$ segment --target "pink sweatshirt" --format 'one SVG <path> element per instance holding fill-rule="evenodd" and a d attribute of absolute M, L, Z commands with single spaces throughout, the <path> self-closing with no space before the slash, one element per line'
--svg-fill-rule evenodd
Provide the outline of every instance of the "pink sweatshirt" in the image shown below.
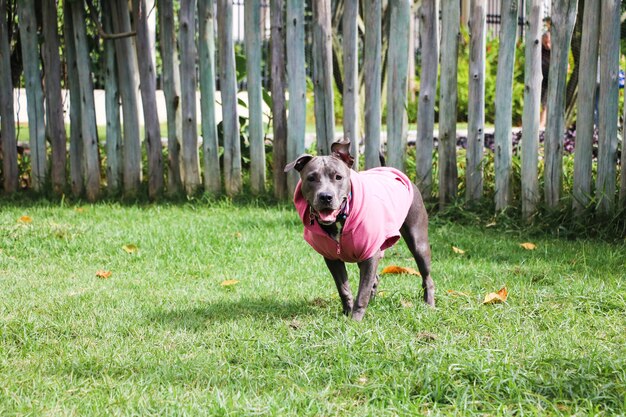
<path fill-rule="evenodd" d="M 413 200 L 413 186 L 405 174 L 394 168 L 382 167 L 360 172 L 352 171 L 350 176 L 352 191 L 349 212 L 338 242 L 331 237 L 315 221 L 312 226 L 309 215 L 309 205 L 302 194 L 300 181 L 294 193 L 294 203 L 304 225 L 304 239 L 319 253 L 330 260 L 341 260 L 345 262 L 361 262 L 373 256 L 378 249 L 383 250 L 394 245 L 400 238 L 400 230 Z"/>

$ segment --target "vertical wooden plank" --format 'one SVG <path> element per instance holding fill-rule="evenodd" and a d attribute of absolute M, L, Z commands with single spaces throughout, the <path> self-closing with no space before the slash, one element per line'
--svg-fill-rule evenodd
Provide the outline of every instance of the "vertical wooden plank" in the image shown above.
<path fill-rule="evenodd" d="M 18 2 L 19 26 L 27 100 L 27 108 L 30 140 L 31 174 L 31 183 L 34 190 L 38 192 L 42 191 L 45 184 L 47 167 L 44 119 L 43 93 L 41 82 L 41 73 L 39 67 L 39 49 L 36 17 L 34 0 L 26 0 Z"/>
<path fill-rule="evenodd" d="M 137 195 L 141 180 L 141 154 L 137 94 L 137 85 L 135 77 L 137 70 L 136 54 L 131 38 L 123 38 L 115 40 L 119 86 L 121 95 L 123 123 L 123 192 L 126 197 L 132 198 Z M 116 33 L 129 32 L 131 28 L 129 10 L 126 0 L 115 0 L 111 2 L 113 14 L 113 27 Z"/>
<path fill-rule="evenodd" d="M 313 12 L 313 76 L 314 98 L 317 150 L 320 155 L 330 155 L 330 148 L 334 140 L 334 111 L 333 98 L 332 47 L 331 0 L 318 0 L 312 2 Z"/>
<path fill-rule="evenodd" d="M 106 154 L 107 158 L 106 167 L 107 187 L 110 195 L 114 195 L 118 193 L 120 189 L 122 177 L 121 152 L 121 145 L 120 96 L 117 74 L 117 65 L 115 51 L 115 43 L 111 40 L 104 40 L 104 47 L 105 73 L 105 98 L 106 120 Z M 112 10 L 109 2 L 102 2 L 102 17 L 104 30 L 108 33 L 113 33 Z"/>
<path fill-rule="evenodd" d="M 239 132 L 239 124 L 237 110 L 237 88 L 234 55 L 234 48 L 232 24 L 232 0 L 217 0 L 219 53 L 220 81 L 222 104 L 224 143 L 224 150 L 223 167 L 225 182 L 225 191 L 228 196 L 232 196 L 241 192 L 242 186 L 242 168 Z"/>
<path fill-rule="evenodd" d="M 136 24 L 136 46 L 138 61 L 144 122 L 145 141 L 147 148 L 148 176 L 148 195 L 151 200 L 158 199 L 162 193 L 164 185 L 161 138 L 156 99 L 156 73 L 153 64 L 148 28 L 146 4 L 145 0 L 133 0 L 133 13 Z"/>
<path fill-rule="evenodd" d="M 614 210 L 615 204 L 617 148 L 618 100 L 618 84 L 617 79 L 619 70 L 620 26 L 620 0 L 607 0 L 602 2 L 601 11 L 603 18 L 600 34 L 600 91 L 598 104 L 599 120 L 597 181 L 596 179 L 596 198 L 598 202 L 598 208 L 601 213 L 607 214 Z"/>
<path fill-rule="evenodd" d="M 364 97 L 365 101 L 365 147 L 364 152 L 366 170 L 380 165 L 381 108 L 381 85 L 382 71 L 381 52 L 382 48 L 381 41 L 382 19 L 381 0 L 364 0 L 364 21 L 365 33 L 363 58 L 365 85 Z"/>
<path fill-rule="evenodd" d="M 621 164 L 620 181 L 619 202 L 618 206 L 620 210 L 626 209 L 626 139 L 624 136 L 624 132 L 626 132 L 626 105 L 624 109 L 622 128 L 622 139 Z"/>
<path fill-rule="evenodd" d="M 10 50 L 8 38 L 7 15 L 6 17 L 7 4 L 7 0 L 0 0 L 0 134 L 2 142 L 2 157 L 3 187 L 5 193 L 14 193 L 18 187 L 18 178 L 17 155 L 15 123 L 14 116 L 13 89 L 11 73 L 10 56 Z"/>
<path fill-rule="evenodd" d="M 411 5 L 410 0 L 392 0 L 388 3 L 390 8 L 389 39 L 389 45 L 387 63 L 387 159 L 388 165 L 401 170 L 405 170 L 405 163 L 407 140 L 407 87 L 409 52 L 410 17 Z"/>
<path fill-rule="evenodd" d="M 86 34 L 86 25 L 84 5 L 83 0 L 74 0 L 71 5 L 74 33 L 74 41 L 76 49 L 76 56 L 80 91 L 81 109 L 81 128 L 83 143 L 83 149 L 85 192 L 86 198 L 90 201 L 96 201 L 100 194 L 100 168 L 98 144 L 98 139 L 96 129 L 96 122 L 95 105 L 91 75 L 90 60 Z"/>
<path fill-rule="evenodd" d="M 51 180 L 53 192 L 57 195 L 61 195 L 65 192 L 67 155 L 66 146 L 66 136 L 63 112 L 63 108 L 59 103 L 63 103 L 61 89 L 61 68 L 57 19 L 57 6 L 55 0 L 42 0 L 42 21 L 44 36 L 44 46 L 42 50 L 45 72 L 45 92 L 47 119 L 47 129 L 51 147 Z"/>
<path fill-rule="evenodd" d="M 550 208 L 556 208 L 559 202 L 561 189 L 562 173 L 563 138 L 565 119 L 565 98 L 569 48 L 577 11 L 577 0 L 564 0 L 560 2 L 554 2 L 552 7 L 551 44 L 551 51 L 547 97 L 547 119 L 545 135 L 545 145 L 544 194 L 546 205 Z"/>
<path fill-rule="evenodd" d="M 359 109 L 358 84 L 359 80 L 358 69 L 358 34 L 359 0 L 345 0 L 342 24 L 343 34 L 343 64 L 344 68 L 343 91 L 343 129 L 344 137 L 351 141 L 351 153 L 354 158 L 354 166 L 357 170 L 359 165 L 360 120 Z"/>
<path fill-rule="evenodd" d="M 458 179 L 458 174 L 456 160 L 456 128 L 458 92 L 457 91 L 458 45 L 460 26 L 460 9 L 459 2 L 453 1 L 444 1 L 442 5 L 442 26 L 446 29 L 442 32 L 441 43 L 441 58 L 439 130 L 439 199 L 440 209 L 456 198 Z"/>
<path fill-rule="evenodd" d="M 420 80 L 420 89 L 418 105 L 416 151 L 416 182 L 424 198 L 429 200 L 432 196 L 433 140 L 434 122 L 435 114 L 434 109 L 436 97 L 438 64 L 439 57 L 438 44 L 439 0 L 423 0 L 418 13 L 420 25 L 419 30 L 422 48 L 422 64 Z"/>
<path fill-rule="evenodd" d="M 285 93 L 285 41 L 284 36 L 285 32 L 284 11 L 284 0 L 271 0 L 270 5 L 271 33 L 271 84 L 273 127 L 273 180 L 274 196 L 281 200 L 287 198 L 287 178 L 283 168 L 287 163 L 287 123 Z"/>
<path fill-rule="evenodd" d="M 205 191 L 217 195 L 221 190 L 221 178 L 219 160 L 219 152 L 217 132 L 217 125 L 215 115 L 215 6 L 214 0 L 200 0 L 198 4 L 199 16 L 199 34 L 198 38 L 199 64 L 199 78 L 201 94 L 201 123 L 203 142 L 203 154 L 204 182 Z"/>
<path fill-rule="evenodd" d="M 573 207 L 579 213 L 590 204 L 592 193 L 592 162 L 593 158 L 592 151 L 594 128 L 594 110 L 596 103 L 597 77 L 598 71 L 598 54 L 600 26 L 600 2 L 586 1 L 584 5 L 579 74 L 577 105 L 576 137 L 574 158 Z"/>
<path fill-rule="evenodd" d="M 196 193 L 200 184 L 200 174 L 198 150 L 196 100 L 196 57 L 195 30 L 196 0 L 181 0 L 180 9 L 180 49 L 181 53 L 180 66 L 182 106 L 182 163 L 181 167 L 184 187 L 188 196 Z"/>
<path fill-rule="evenodd" d="M 417 4 L 412 1 L 410 2 L 409 29 L 409 44 L 408 67 L 408 99 L 409 103 L 415 102 L 416 98 L 416 60 L 415 56 L 416 44 L 416 31 L 415 12 Z"/>
<path fill-rule="evenodd" d="M 74 32 L 71 13 L 70 2 L 64 0 L 63 5 L 63 17 L 65 49 L 68 77 L 68 85 L 70 93 L 70 180 L 72 193 L 74 197 L 78 197 L 82 195 L 84 191 L 83 170 L 83 151 L 81 127 L 81 112 L 80 89 L 78 81 L 78 74 L 76 56 L 76 51 L 73 34 Z"/>
<path fill-rule="evenodd" d="M 535 212 L 539 199 L 538 168 L 538 156 L 541 88 L 542 73 L 541 68 L 541 46 L 543 7 L 543 0 L 531 0 L 526 3 L 526 21 L 525 58 L 525 79 L 524 98 L 522 142 L 522 177 L 521 181 L 522 193 L 522 217 L 528 221 Z"/>
<path fill-rule="evenodd" d="M 262 114 L 261 75 L 261 12 L 260 14 L 261 4 L 260 0 L 249 0 L 245 3 L 244 12 L 244 18 L 246 30 L 244 34 L 245 42 L 249 120 L 250 162 L 250 183 L 252 194 L 258 194 L 264 192 L 266 179 L 265 168 L 265 150 Z"/>
<path fill-rule="evenodd" d="M 306 125 L 306 77 L 304 15 L 304 0 L 287 0 L 287 32 L 286 43 L 289 101 L 289 113 L 287 123 L 287 161 L 293 161 L 304 152 L 305 145 L 304 141 Z M 292 170 L 288 175 L 288 185 L 289 193 L 293 194 L 299 178 L 298 174 Z"/>
<path fill-rule="evenodd" d="M 166 106 L 168 139 L 168 172 L 167 193 L 172 196 L 179 194 L 182 190 L 182 185 L 180 161 L 180 151 L 182 139 L 181 87 L 177 42 L 176 39 L 175 18 L 173 7 L 173 0 L 158 0 L 157 9 L 159 13 L 160 33 L 160 42 L 162 65 L 162 83 Z M 218 172 L 218 185 L 219 183 L 219 170 Z"/>
<path fill-rule="evenodd" d="M 466 170 L 466 190 L 465 197 L 467 202 L 477 201 L 483 196 L 483 169 L 484 133 L 486 53 L 486 0 L 471 0 L 469 25 L 470 33 L 470 54 L 469 59 L 468 136 Z"/>
<path fill-rule="evenodd" d="M 515 48 L 517 28 L 518 0 L 502 0 L 501 9 L 500 44 L 499 48 L 496 87 L 495 118 L 495 203 L 497 212 L 503 210 L 511 203 L 511 191 L 510 187 L 512 167 L 512 142 L 511 138 L 513 74 L 515 55 Z"/>

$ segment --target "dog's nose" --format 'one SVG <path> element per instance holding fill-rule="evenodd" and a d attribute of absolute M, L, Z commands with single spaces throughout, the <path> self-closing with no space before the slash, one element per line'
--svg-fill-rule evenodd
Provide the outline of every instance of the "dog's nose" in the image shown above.
<path fill-rule="evenodd" d="M 325 204 L 329 204 L 332 202 L 333 198 L 332 194 L 328 193 L 320 193 L 318 197 L 320 202 Z"/>

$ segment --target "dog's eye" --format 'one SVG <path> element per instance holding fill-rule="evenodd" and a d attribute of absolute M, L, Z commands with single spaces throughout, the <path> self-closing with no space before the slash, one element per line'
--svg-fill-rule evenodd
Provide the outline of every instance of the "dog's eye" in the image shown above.
<path fill-rule="evenodd" d="M 310 182 L 314 182 L 316 181 L 316 177 L 315 175 L 311 175 L 307 177 L 307 181 Z"/>
<path fill-rule="evenodd" d="M 340 181 L 344 178 L 340 175 L 336 175 L 335 178 L 335 180 Z"/>

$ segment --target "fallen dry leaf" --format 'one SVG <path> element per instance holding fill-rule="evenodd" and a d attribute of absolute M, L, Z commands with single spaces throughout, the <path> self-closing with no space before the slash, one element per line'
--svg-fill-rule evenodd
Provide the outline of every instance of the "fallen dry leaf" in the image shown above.
<path fill-rule="evenodd" d="M 537 248 L 536 244 L 529 242 L 524 242 L 526 243 L 521 243 L 520 246 L 521 247 L 527 250 L 534 250 Z"/>
<path fill-rule="evenodd" d="M 126 253 L 131 254 L 132 254 L 138 251 L 138 247 L 136 245 L 132 244 L 129 244 L 122 246 L 122 248 Z"/>
<path fill-rule="evenodd" d="M 83 213 L 85 210 L 85 208 L 81 207 L 76 207 L 74 210 L 78 213 Z"/>
<path fill-rule="evenodd" d="M 496 222 L 492 222 L 486 225 L 487 228 L 494 227 L 498 224 Z"/>
<path fill-rule="evenodd" d="M 381 274 L 410 274 L 420 276 L 420 273 L 416 270 L 412 268 L 406 267 L 402 267 L 394 265 L 391 265 L 386 267 L 382 270 Z"/>
<path fill-rule="evenodd" d="M 420 340 L 426 342 L 433 341 L 437 340 L 438 336 L 436 334 L 429 332 L 421 332 L 416 335 L 416 337 Z"/>
<path fill-rule="evenodd" d="M 298 320 L 294 318 L 289 324 L 289 327 L 294 330 L 298 330 L 302 325 Z"/>
<path fill-rule="evenodd" d="M 231 286 L 238 284 L 240 282 L 239 280 L 231 279 L 230 280 L 226 280 L 222 281 L 220 285 L 224 287 Z"/>
<path fill-rule="evenodd" d="M 32 223 L 32 219 L 30 216 L 24 215 L 18 219 L 18 222 L 24 224 L 28 224 Z"/>
<path fill-rule="evenodd" d="M 108 279 L 112 274 L 112 272 L 110 271 L 102 270 L 98 270 L 96 273 L 96 277 L 103 279 Z"/>
<path fill-rule="evenodd" d="M 448 295 L 455 297 L 458 296 L 470 297 L 470 295 L 466 293 L 454 290 L 447 290 Z"/>
<path fill-rule="evenodd" d="M 357 381 L 359 385 L 364 385 L 368 382 L 368 378 L 364 375 L 363 375 L 359 377 Z"/>
<path fill-rule="evenodd" d="M 401 306 L 404 308 L 411 308 L 413 307 L 413 303 L 410 301 L 402 299 L 401 302 Z"/>
<path fill-rule="evenodd" d="M 506 287 L 502 287 L 497 293 L 490 293 L 486 295 L 483 304 L 491 304 L 502 303 L 506 302 L 508 295 L 508 291 Z"/>
<path fill-rule="evenodd" d="M 465 251 L 457 247 L 453 246 L 452 245 L 452 249 L 454 253 L 459 254 L 465 254 Z"/>

